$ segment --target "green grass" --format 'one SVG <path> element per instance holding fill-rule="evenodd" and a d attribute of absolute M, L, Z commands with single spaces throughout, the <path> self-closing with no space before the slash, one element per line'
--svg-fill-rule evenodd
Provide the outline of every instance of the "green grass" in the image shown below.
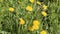
<path fill-rule="evenodd" d="M 43 10 L 41 9 L 35 10 L 38 8 L 42 8 L 40 6 L 35 3 L 33 4 L 30 3 L 29 0 L 22 0 L 21 1 L 21 3 L 19 3 L 17 2 L 21 0 L 4 0 L 0 0 L 0 34 L 5 34 L 3 33 L 8 34 L 39 34 L 39 32 L 43 31 L 41 30 L 46 30 L 47 32 L 47 34 L 60 34 L 60 0 L 55 0 L 51 2 L 52 1 L 46 0 L 41 4 L 45 4 L 49 7 L 48 8 L 46 12 L 48 13 L 48 16 L 46 17 L 42 16 L 41 11 Z M 27 29 L 31 26 L 32 26 L 32 24 L 33 20 L 37 20 L 36 19 L 40 21 L 41 23 L 39 26 L 39 30 L 34 31 L 32 32 Z M 26 22 L 26 24 L 22 26 L 21 26 L 19 22 L 19 18 L 21 18 L 22 17 Z M 28 5 L 33 7 L 33 11 L 32 12 L 28 12 L 25 8 L 27 7 L 25 6 L 29 6 Z M 13 7 L 15 10 L 13 13 L 9 12 L 9 9 L 8 11 L 9 7 Z M 39 0 L 37 0 L 37 1 L 38 1 Z M 44 25 L 43 26 L 43 24 L 44 24 Z"/>

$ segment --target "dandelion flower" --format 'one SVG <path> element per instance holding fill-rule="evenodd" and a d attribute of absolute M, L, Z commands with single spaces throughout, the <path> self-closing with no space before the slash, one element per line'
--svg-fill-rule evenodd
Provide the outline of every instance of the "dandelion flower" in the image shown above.
<path fill-rule="evenodd" d="M 39 21 L 38 20 L 34 20 L 33 23 L 33 25 L 36 25 L 34 26 L 39 25 Z"/>
<path fill-rule="evenodd" d="M 44 11 L 43 11 L 40 13 L 44 16 L 47 16 L 47 13 Z"/>
<path fill-rule="evenodd" d="M 40 5 L 41 5 L 41 2 L 37 1 L 37 4 Z"/>
<path fill-rule="evenodd" d="M 34 31 L 34 28 L 33 27 L 29 27 L 30 32 L 31 31 Z"/>
<path fill-rule="evenodd" d="M 46 10 L 47 8 L 47 6 L 45 5 L 43 5 L 43 10 Z"/>
<path fill-rule="evenodd" d="M 31 11 L 32 11 L 32 7 L 30 6 L 28 6 L 27 5 L 26 10 Z"/>
<path fill-rule="evenodd" d="M 30 0 L 31 3 L 34 3 L 34 0 Z"/>
<path fill-rule="evenodd" d="M 46 34 L 46 31 L 41 31 L 40 34 Z"/>
<path fill-rule="evenodd" d="M 20 18 L 20 24 L 23 25 L 25 24 L 25 20 L 24 22 L 23 18 Z"/>
<path fill-rule="evenodd" d="M 39 28 L 39 26 L 37 24 L 36 26 L 34 25 L 32 26 L 34 30 L 38 30 Z"/>
<path fill-rule="evenodd" d="M 14 8 L 10 7 L 9 10 L 11 12 L 15 11 L 14 10 Z"/>

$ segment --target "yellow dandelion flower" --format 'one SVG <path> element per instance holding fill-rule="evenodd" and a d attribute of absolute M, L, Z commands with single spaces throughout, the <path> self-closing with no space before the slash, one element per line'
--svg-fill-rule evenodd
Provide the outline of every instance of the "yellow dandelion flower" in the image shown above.
<path fill-rule="evenodd" d="M 34 25 L 32 26 L 34 30 L 38 30 L 39 28 L 39 26 L 35 25 L 37 26 Z"/>
<path fill-rule="evenodd" d="M 24 22 L 23 18 L 20 18 L 20 24 L 23 25 L 25 24 L 25 20 Z"/>
<path fill-rule="evenodd" d="M 29 27 L 30 32 L 31 31 L 34 31 L 34 28 L 33 27 Z"/>
<path fill-rule="evenodd" d="M 40 13 L 44 16 L 47 16 L 47 13 L 44 11 L 43 11 Z"/>
<path fill-rule="evenodd" d="M 38 20 L 34 20 L 33 23 L 33 25 L 36 25 L 34 26 L 39 25 L 39 21 Z"/>
<path fill-rule="evenodd" d="M 40 34 L 47 34 L 46 31 L 41 31 Z"/>
<path fill-rule="evenodd" d="M 43 10 L 46 10 L 47 8 L 47 6 L 45 5 L 43 5 Z"/>
<path fill-rule="evenodd" d="M 41 5 L 41 2 L 37 1 L 37 4 L 40 5 Z"/>
<path fill-rule="evenodd" d="M 34 0 L 28 0 L 32 3 L 34 3 Z"/>
<path fill-rule="evenodd" d="M 32 7 L 30 6 L 28 6 L 27 5 L 26 10 L 31 11 L 32 11 Z"/>
<path fill-rule="evenodd" d="M 10 7 L 9 10 L 11 12 L 15 11 L 14 10 L 14 8 Z"/>

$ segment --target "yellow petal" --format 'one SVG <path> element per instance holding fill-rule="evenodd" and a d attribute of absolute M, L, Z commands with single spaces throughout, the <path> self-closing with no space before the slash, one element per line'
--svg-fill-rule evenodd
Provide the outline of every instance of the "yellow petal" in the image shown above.
<path fill-rule="evenodd" d="M 20 24 L 23 25 L 25 24 L 25 20 L 24 22 L 23 18 L 20 18 Z"/>
<path fill-rule="evenodd" d="M 37 4 L 40 5 L 41 5 L 41 2 L 37 1 Z"/>
<path fill-rule="evenodd" d="M 28 6 L 27 5 L 26 10 L 31 11 L 32 11 L 32 7 L 30 6 Z"/>
<path fill-rule="evenodd" d="M 30 0 L 31 3 L 34 3 L 34 0 Z"/>
<path fill-rule="evenodd" d="M 9 10 L 11 12 L 15 11 L 14 10 L 14 8 L 10 7 Z"/>
<path fill-rule="evenodd" d="M 47 13 L 44 11 L 41 12 L 43 16 L 47 16 Z"/>
<path fill-rule="evenodd" d="M 47 34 L 46 31 L 41 31 L 40 34 Z"/>

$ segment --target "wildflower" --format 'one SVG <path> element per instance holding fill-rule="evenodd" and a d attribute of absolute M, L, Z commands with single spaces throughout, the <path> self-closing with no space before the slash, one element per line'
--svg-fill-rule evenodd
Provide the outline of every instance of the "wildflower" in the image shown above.
<path fill-rule="evenodd" d="M 34 0 L 28 0 L 32 3 L 34 3 Z"/>
<path fill-rule="evenodd" d="M 33 27 L 29 27 L 30 32 L 31 31 L 34 31 L 34 28 Z"/>
<path fill-rule="evenodd" d="M 9 10 L 11 12 L 15 11 L 14 10 L 14 8 L 10 7 Z"/>
<path fill-rule="evenodd" d="M 24 22 L 23 18 L 20 18 L 20 24 L 23 25 L 25 24 L 25 20 Z"/>
<path fill-rule="evenodd" d="M 46 10 L 47 8 L 47 6 L 45 5 L 43 5 L 43 10 Z"/>
<path fill-rule="evenodd" d="M 33 25 L 36 25 L 34 26 L 39 25 L 39 21 L 38 20 L 34 20 L 33 23 Z"/>
<path fill-rule="evenodd" d="M 47 16 L 47 13 L 44 11 L 43 11 L 40 13 L 44 16 Z"/>
<path fill-rule="evenodd" d="M 40 34 L 47 34 L 46 31 L 41 31 Z"/>
<path fill-rule="evenodd" d="M 40 5 L 41 5 L 41 2 L 37 1 L 37 4 Z"/>
<path fill-rule="evenodd" d="M 26 10 L 31 11 L 32 11 L 32 7 L 30 6 L 28 6 L 27 5 Z"/>
<path fill-rule="evenodd" d="M 36 26 L 34 25 L 32 26 L 34 30 L 38 30 L 39 28 L 39 26 L 37 24 Z"/>

